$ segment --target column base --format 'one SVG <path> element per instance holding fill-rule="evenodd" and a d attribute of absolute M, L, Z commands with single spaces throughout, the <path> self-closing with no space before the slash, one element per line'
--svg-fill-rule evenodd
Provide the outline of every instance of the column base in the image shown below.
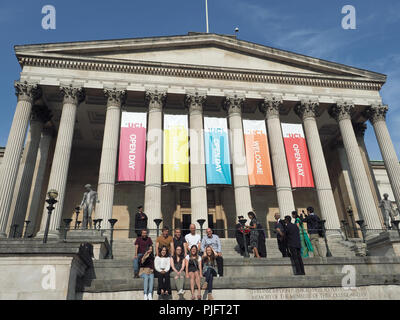
<path fill-rule="evenodd" d="M 326 233 L 326 237 L 329 239 L 342 239 L 344 240 L 345 238 L 342 233 L 341 231 L 337 230 L 327 230 Z"/>
<path fill-rule="evenodd" d="M 59 240 L 62 236 L 62 234 L 57 230 L 50 230 L 48 234 L 48 240 Z M 34 238 L 39 238 L 43 239 L 44 235 L 44 231 L 39 231 Z"/>
<path fill-rule="evenodd" d="M 0 239 L 3 238 L 8 238 L 7 234 L 5 232 L 1 232 L 0 235 Z"/>

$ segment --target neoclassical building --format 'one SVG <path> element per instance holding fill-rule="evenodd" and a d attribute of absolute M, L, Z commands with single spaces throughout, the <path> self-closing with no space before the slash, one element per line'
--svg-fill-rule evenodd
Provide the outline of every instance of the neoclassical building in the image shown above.
<path fill-rule="evenodd" d="M 21 67 L 19 79 L 15 82 L 17 105 L 1 167 L 0 184 L 0 233 L 1 237 L 43 234 L 47 216 L 45 203 L 46 191 L 56 189 L 60 195 L 50 221 L 50 236 L 56 236 L 64 218 L 75 218 L 75 207 L 81 203 L 85 184 L 91 184 L 99 193 L 94 218 L 102 219 L 101 228 L 109 229 L 108 218 L 118 219 L 115 236 L 119 238 L 134 237 L 134 216 L 137 206 L 142 204 L 149 218 L 149 228 L 155 228 L 154 219 L 161 218 L 164 225 L 187 228 L 190 222 L 205 219 L 206 225 L 217 229 L 221 236 L 230 237 L 238 216 L 254 210 L 270 236 L 275 211 L 287 216 L 293 210 L 302 210 L 311 205 L 326 222 L 326 228 L 333 234 L 338 234 L 344 225 L 353 226 L 356 220 L 364 220 L 369 234 L 374 235 L 384 228 L 379 194 L 363 139 L 367 120 L 373 125 L 396 203 L 400 205 L 400 167 L 385 121 L 388 106 L 382 104 L 380 90 L 386 80 L 385 75 L 248 42 L 229 35 L 191 33 L 187 35 L 128 39 L 15 46 L 15 53 Z M 144 181 L 118 181 L 118 164 L 122 112 L 146 113 L 147 140 Z M 204 160 L 204 118 L 226 119 L 229 138 L 231 183 L 209 183 Z M 166 115 L 186 116 L 188 127 L 188 181 L 166 181 L 162 156 L 165 145 Z M 271 185 L 254 184 L 249 178 L 243 124 L 244 120 L 265 122 L 268 151 L 273 180 Z M 294 187 L 290 174 L 282 124 L 302 125 L 312 174 L 313 187 Z M 24 221 L 30 221 L 28 229 L 24 231 Z M 348 215 L 349 207 L 354 214 Z"/>

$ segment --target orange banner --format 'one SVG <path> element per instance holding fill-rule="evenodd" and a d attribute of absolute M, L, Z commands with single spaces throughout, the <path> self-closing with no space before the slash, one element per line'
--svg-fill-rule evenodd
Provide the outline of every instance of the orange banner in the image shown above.
<path fill-rule="evenodd" d="M 273 186 L 273 180 L 269 150 L 266 130 L 265 121 L 253 120 L 243 120 L 243 125 L 245 141 L 246 155 L 248 169 L 249 183 L 251 185 L 260 185 Z"/>

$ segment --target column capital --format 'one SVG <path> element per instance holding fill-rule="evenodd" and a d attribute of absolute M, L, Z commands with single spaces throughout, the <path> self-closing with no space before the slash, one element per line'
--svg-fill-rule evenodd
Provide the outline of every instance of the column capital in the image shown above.
<path fill-rule="evenodd" d="M 106 88 L 104 89 L 104 93 L 107 99 L 107 107 L 113 106 L 120 107 L 124 104 L 126 99 L 126 95 L 127 91 L 126 90 L 113 88 L 112 89 Z"/>
<path fill-rule="evenodd" d="M 345 120 L 346 119 L 351 120 L 351 117 L 354 110 L 354 103 L 351 101 L 345 101 L 341 100 L 343 101 L 339 101 L 334 105 L 333 105 L 329 111 L 329 114 L 337 121 Z"/>
<path fill-rule="evenodd" d="M 305 98 L 307 99 L 303 99 L 296 105 L 294 110 L 297 115 L 303 120 L 304 120 L 308 118 L 315 118 L 319 116 L 320 115 L 319 110 L 319 102 L 317 99 Z"/>
<path fill-rule="evenodd" d="M 204 105 L 206 101 L 207 96 L 205 93 L 201 93 L 197 91 L 193 92 L 187 92 L 185 96 L 185 107 L 189 109 L 189 113 L 190 115 L 197 114 L 202 114 Z"/>
<path fill-rule="evenodd" d="M 85 96 L 84 91 L 82 87 L 76 87 L 72 85 L 68 85 L 66 86 L 60 86 L 60 91 L 63 97 L 63 104 L 73 104 L 78 105 L 84 100 Z"/>
<path fill-rule="evenodd" d="M 229 115 L 234 114 L 240 114 L 242 113 L 242 109 L 244 105 L 245 98 L 244 96 L 240 96 L 236 94 L 232 94 L 234 95 L 229 95 L 225 96 L 222 102 L 222 106 L 224 110 L 228 112 Z"/>
<path fill-rule="evenodd" d="M 31 121 L 39 121 L 43 123 L 44 124 L 51 120 L 52 116 L 51 112 L 50 111 L 46 106 L 40 105 L 34 105 L 32 108 L 31 117 Z"/>
<path fill-rule="evenodd" d="M 368 107 L 364 113 L 364 116 L 373 124 L 379 121 L 386 121 L 386 114 L 388 111 L 388 106 L 386 105 L 378 104 L 374 104 L 369 107 Z"/>
<path fill-rule="evenodd" d="M 41 91 L 40 86 L 39 88 L 37 84 L 28 83 L 27 81 L 22 82 L 17 80 L 14 84 L 16 96 L 18 97 L 18 101 L 26 101 L 32 103 L 35 99 L 39 98 L 41 94 Z"/>
<path fill-rule="evenodd" d="M 165 91 L 160 91 L 156 89 L 152 90 L 147 90 L 145 93 L 145 102 L 149 109 L 149 112 L 158 111 L 160 112 L 165 105 L 167 94 Z"/>
<path fill-rule="evenodd" d="M 353 126 L 355 133 L 357 137 L 362 137 L 363 139 L 367 127 L 366 123 L 353 123 Z"/>
<path fill-rule="evenodd" d="M 265 118 L 269 119 L 274 118 L 279 118 L 279 111 L 283 104 L 283 101 L 282 96 L 276 95 L 271 95 L 264 97 L 264 100 L 260 102 L 259 108 L 262 113 L 264 113 L 265 117 Z"/>

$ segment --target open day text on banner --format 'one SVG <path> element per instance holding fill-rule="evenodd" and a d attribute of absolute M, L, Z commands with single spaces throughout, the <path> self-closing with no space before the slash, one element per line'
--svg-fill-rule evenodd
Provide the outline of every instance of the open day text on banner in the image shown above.
<path fill-rule="evenodd" d="M 302 124 L 295 124 L 281 123 L 287 161 L 292 188 L 303 187 L 314 187 L 314 183 L 308 151 Z"/>

